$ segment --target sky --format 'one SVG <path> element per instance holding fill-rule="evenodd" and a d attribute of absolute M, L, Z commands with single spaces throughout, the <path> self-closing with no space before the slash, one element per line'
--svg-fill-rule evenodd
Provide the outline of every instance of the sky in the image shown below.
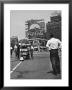
<path fill-rule="evenodd" d="M 56 12 L 55 10 L 12 10 L 10 11 L 10 36 L 18 36 L 19 41 L 21 39 L 25 38 L 25 28 L 27 27 L 25 26 L 25 21 L 30 20 L 30 19 L 44 19 L 45 23 L 47 23 L 48 21 L 50 21 L 50 16 L 55 14 Z M 57 12 L 58 12 L 58 11 Z"/>

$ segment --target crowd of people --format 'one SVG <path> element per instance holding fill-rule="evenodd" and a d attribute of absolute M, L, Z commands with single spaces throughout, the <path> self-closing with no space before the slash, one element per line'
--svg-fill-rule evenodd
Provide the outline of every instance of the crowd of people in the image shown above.
<path fill-rule="evenodd" d="M 10 50 L 11 54 L 11 57 L 13 52 L 15 53 L 15 58 L 16 56 L 19 60 L 20 56 L 20 44 L 16 44 L 18 45 L 14 45 L 14 47 L 11 46 Z M 30 56 L 33 60 L 33 53 L 34 49 L 32 45 L 29 47 L 27 47 L 31 56 Z"/>

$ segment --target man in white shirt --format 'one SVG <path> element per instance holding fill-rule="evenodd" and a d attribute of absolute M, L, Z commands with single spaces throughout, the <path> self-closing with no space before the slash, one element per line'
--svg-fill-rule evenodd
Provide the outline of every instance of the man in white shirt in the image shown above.
<path fill-rule="evenodd" d="M 60 62 L 58 53 L 58 49 L 61 48 L 61 41 L 58 39 L 54 38 L 54 37 L 51 33 L 51 39 L 47 41 L 46 47 L 48 47 L 50 52 L 50 59 L 52 64 L 53 72 L 55 75 L 60 74 Z"/>

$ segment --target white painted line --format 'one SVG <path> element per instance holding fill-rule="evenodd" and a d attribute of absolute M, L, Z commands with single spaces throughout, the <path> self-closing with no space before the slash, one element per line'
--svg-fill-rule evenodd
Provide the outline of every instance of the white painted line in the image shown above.
<path fill-rule="evenodd" d="M 10 73 L 10 74 L 14 72 L 13 71 L 23 62 L 18 63 L 15 67 L 14 67 Z"/>

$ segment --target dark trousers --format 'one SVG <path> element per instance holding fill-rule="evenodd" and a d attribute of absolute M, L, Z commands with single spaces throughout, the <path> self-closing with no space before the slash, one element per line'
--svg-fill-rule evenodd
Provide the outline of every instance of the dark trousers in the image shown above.
<path fill-rule="evenodd" d="M 19 48 L 18 50 L 17 48 L 17 56 L 19 59 L 20 52 Z"/>
<path fill-rule="evenodd" d="M 51 50 L 50 51 L 50 59 L 51 61 L 54 74 L 60 74 L 60 62 L 58 53 L 58 49 L 53 49 Z"/>
<path fill-rule="evenodd" d="M 33 60 L 33 50 L 31 50 L 31 57 Z"/>
<path fill-rule="evenodd" d="M 11 49 L 10 53 L 11 51 L 11 56 L 13 52 L 13 49 Z"/>

